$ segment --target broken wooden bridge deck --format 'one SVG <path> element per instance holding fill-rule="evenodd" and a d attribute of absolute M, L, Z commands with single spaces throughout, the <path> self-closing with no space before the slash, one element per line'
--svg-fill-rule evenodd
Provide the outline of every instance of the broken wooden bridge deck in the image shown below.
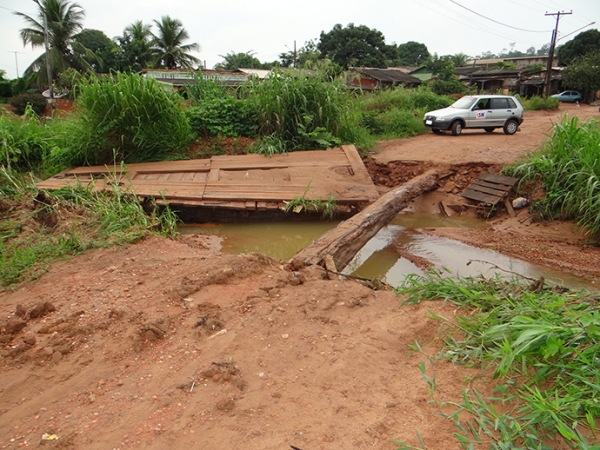
<path fill-rule="evenodd" d="M 209 159 L 127 164 L 124 168 L 119 165 L 70 168 L 36 185 L 40 188 L 55 189 L 80 184 L 98 190 L 112 190 L 115 186 L 141 197 L 151 197 L 160 202 L 191 207 L 207 207 L 219 209 L 264 211 L 281 209 L 285 202 L 302 196 L 310 200 L 326 200 L 332 197 L 338 205 L 363 206 L 376 200 L 379 195 L 355 147 L 351 145 L 320 151 L 303 151 L 276 155 L 270 158 L 259 155 L 214 156 Z"/>

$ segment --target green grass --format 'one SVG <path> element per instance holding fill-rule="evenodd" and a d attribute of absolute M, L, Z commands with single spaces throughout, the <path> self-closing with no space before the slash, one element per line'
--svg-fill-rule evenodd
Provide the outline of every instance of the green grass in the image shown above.
<path fill-rule="evenodd" d="M 321 214 L 324 218 L 328 218 L 330 219 L 334 217 L 337 211 L 337 204 L 332 195 L 325 201 L 318 199 L 312 200 L 307 198 L 306 195 L 310 189 L 310 182 L 302 196 L 294 198 L 288 202 L 285 202 L 284 212 L 288 213 L 292 212 L 297 213 L 314 211 Z"/>
<path fill-rule="evenodd" d="M 456 279 L 443 277 L 434 271 L 424 276 L 409 276 L 396 293 L 406 295 L 408 302 L 443 299 L 461 307 L 454 322 L 438 316 L 439 320 L 447 324 L 445 344 L 442 355 L 456 364 L 493 369 L 496 385 L 494 398 L 485 398 L 477 390 L 465 389 L 461 400 L 441 401 L 440 406 L 455 406 L 455 413 L 445 415 L 459 428 L 455 435 L 462 448 L 472 448 L 476 445 L 494 449 L 552 449 L 555 442 L 565 448 L 585 449 L 598 448 L 597 419 L 600 415 L 600 314 L 598 310 L 599 295 L 583 291 L 575 292 L 545 287 L 532 293 L 528 286 L 498 279 L 470 278 Z"/>
<path fill-rule="evenodd" d="M 68 187 L 46 194 L 52 204 L 33 210 L 28 206 L 37 191 L 34 186 L 3 169 L 0 173 L 0 201 L 9 201 L 17 206 L 0 214 L 0 285 L 8 286 L 38 277 L 46 271 L 52 261 L 78 254 L 90 248 L 99 248 L 136 242 L 150 233 L 171 237 L 177 234 L 176 228 L 178 219 L 169 207 L 151 208 L 151 212 L 147 213 L 137 197 L 127 192 L 123 192 L 116 188 L 111 192 L 94 192 L 92 188 L 76 187 Z M 42 208 L 48 213 L 58 215 L 58 225 L 55 229 L 47 227 L 35 220 Z"/>
<path fill-rule="evenodd" d="M 600 139 L 600 126 L 597 120 L 593 119 L 580 124 L 577 117 L 570 118 L 565 115 L 560 123 L 555 124 L 553 134 L 540 151 L 528 157 L 524 162 L 504 169 L 505 174 L 521 178 L 520 186 L 539 183 L 547 193 L 544 198 L 533 203 L 531 211 L 539 214 L 545 219 L 574 219 L 592 238 L 600 233 L 600 162 L 598 146 Z"/>
<path fill-rule="evenodd" d="M 551 97 L 546 98 L 538 96 L 533 96 L 528 99 L 520 99 L 523 105 L 525 110 L 555 110 L 559 109 L 560 103 L 558 99 Z"/>

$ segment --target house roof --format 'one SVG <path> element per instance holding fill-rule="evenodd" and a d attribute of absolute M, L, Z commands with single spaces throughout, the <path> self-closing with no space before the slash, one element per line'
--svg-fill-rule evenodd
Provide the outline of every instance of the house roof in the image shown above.
<path fill-rule="evenodd" d="M 369 68 L 352 68 L 352 70 L 364 76 L 370 77 L 381 82 L 403 83 L 420 85 L 421 80 L 398 69 L 388 68 L 389 69 Z"/>

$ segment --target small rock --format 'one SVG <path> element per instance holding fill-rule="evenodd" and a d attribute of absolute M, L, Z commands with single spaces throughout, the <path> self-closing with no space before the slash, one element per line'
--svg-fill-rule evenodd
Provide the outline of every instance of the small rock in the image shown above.
<path fill-rule="evenodd" d="M 214 382 L 218 382 L 221 378 L 221 375 L 219 374 L 214 374 L 212 378 L 212 379 Z"/>
<path fill-rule="evenodd" d="M 224 411 L 229 411 L 233 410 L 235 406 L 235 402 L 231 399 L 222 399 L 218 401 L 216 405 L 217 409 Z"/>
<path fill-rule="evenodd" d="M 282 334 L 282 338 L 284 339 L 288 339 L 289 338 L 289 334 L 285 333 L 287 334 Z"/>
<path fill-rule="evenodd" d="M 7 323 L 5 327 L 7 335 L 8 334 L 15 334 L 19 332 L 24 328 L 27 326 L 27 322 L 24 321 L 19 319 L 12 319 L 7 322 Z"/>
<path fill-rule="evenodd" d="M 19 317 L 24 317 L 27 311 L 25 307 L 23 305 L 19 304 L 17 304 L 15 311 L 15 315 Z"/>
<path fill-rule="evenodd" d="M 61 352 L 57 351 L 55 351 L 52 355 L 52 362 L 57 363 L 61 360 L 63 356 Z"/>
<path fill-rule="evenodd" d="M 35 336 L 31 335 L 28 335 L 23 338 L 23 342 L 31 346 L 35 345 L 36 341 L 36 340 Z"/>
<path fill-rule="evenodd" d="M 27 316 L 32 319 L 42 317 L 52 312 L 56 311 L 55 307 L 52 303 L 48 302 L 40 302 L 32 307 L 27 313 Z"/>
<path fill-rule="evenodd" d="M 520 197 L 519 198 L 515 198 L 512 202 L 512 205 L 514 209 L 521 209 L 528 206 L 529 204 L 528 200 L 526 198 Z"/>

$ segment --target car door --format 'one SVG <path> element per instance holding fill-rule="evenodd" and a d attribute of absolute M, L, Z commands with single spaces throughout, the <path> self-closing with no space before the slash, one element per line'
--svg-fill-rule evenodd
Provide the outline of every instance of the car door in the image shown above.
<path fill-rule="evenodd" d="M 483 98 L 478 100 L 471 110 L 467 122 L 467 127 L 472 128 L 479 128 L 493 126 L 489 124 L 493 121 L 493 112 L 490 108 L 490 98 Z"/>
<path fill-rule="evenodd" d="M 512 115 L 514 114 L 513 110 L 511 109 L 507 98 L 492 98 L 490 104 L 492 112 L 493 110 L 492 116 L 493 116 L 489 126 L 499 127 L 504 125 L 505 121 Z"/>

